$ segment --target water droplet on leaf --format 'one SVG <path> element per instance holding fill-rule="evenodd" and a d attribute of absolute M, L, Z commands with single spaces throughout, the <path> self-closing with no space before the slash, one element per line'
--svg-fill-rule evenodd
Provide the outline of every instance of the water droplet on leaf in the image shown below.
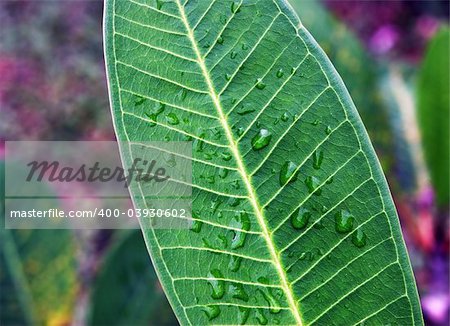
<path fill-rule="evenodd" d="M 203 225 L 203 222 L 198 220 L 194 220 L 192 223 L 191 230 L 196 233 L 199 233 L 200 232 Z"/>
<path fill-rule="evenodd" d="M 283 69 L 280 68 L 277 72 L 276 74 L 277 78 L 281 78 L 284 74 L 284 73 Z"/>
<path fill-rule="evenodd" d="M 266 129 L 262 129 L 252 138 L 251 143 L 253 149 L 256 150 L 262 149 L 268 145 L 272 137 L 272 133 L 270 132 Z"/>
<path fill-rule="evenodd" d="M 135 103 L 134 102 L 135 106 L 143 105 L 142 104 L 147 100 L 144 97 L 140 96 L 136 96 Z"/>
<path fill-rule="evenodd" d="M 229 267 L 231 271 L 235 272 L 238 271 L 241 265 L 242 259 L 242 257 L 236 256 L 231 256 L 230 261 L 228 267 Z"/>
<path fill-rule="evenodd" d="M 203 310 L 209 320 L 210 321 L 214 319 L 220 315 L 221 311 L 218 305 L 209 305 L 205 307 L 204 306 Z"/>
<path fill-rule="evenodd" d="M 261 79 L 257 79 L 256 82 L 256 83 L 255 87 L 260 90 L 264 89 L 266 87 L 265 83 L 262 82 Z"/>
<path fill-rule="evenodd" d="M 220 168 L 218 173 L 219 177 L 223 179 L 226 178 L 229 172 L 229 170 L 225 168 Z"/>
<path fill-rule="evenodd" d="M 241 199 L 240 198 L 232 197 L 231 197 L 228 202 L 231 207 L 235 207 L 239 205 L 241 201 Z"/>
<path fill-rule="evenodd" d="M 319 150 L 316 150 L 313 154 L 313 165 L 314 169 L 320 169 L 323 159 L 323 151 Z"/>
<path fill-rule="evenodd" d="M 294 213 L 290 216 L 292 226 L 296 229 L 303 229 L 307 225 L 309 220 L 311 216 L 311 213 L 307 208 L 301 207 L 294 211 Z"/>
<path fill-rule="evenodd" d="M 250 107 L 242 105 L 237 109 L 237 114 L 241 115 L 245 115 L 255 111 L 255 108 Z"/>
<path fill-rule="evenodd" d="M 261 309 L 257 309 L 256 314 L 256 318 L 259 324 L 262 325 L 267 325 L 268 321 L 268 320 L 264 314 L 263 310 Z"/>
<path fill-rule="evenodd" d="M 232 297 L 243 301 L 246 302 L 248 302 L 249 298 L 248 294 L 246 293 L 242 284 L 238 283 L 231 283 L 229 287 Z"/>
<path fill-rule="evenodd" d="M 232 156 L 230 153 L 226 152 L 222 152 L 221 155 L 221 156 L 224 161 L 228 161 L 231 160 Z"/>
<path fill-rule="evenodd" d="M 169 124 L 173 125 L 177 125 L 179 124 L 179 120 L 177 116 L 173 113 L 169 113 L 166 115 L 166 119 Z"/>
<path fill-rule="evenodd" d="M 341 210 L 341 211 L 335 214 L 335 227 L 337 232 L 342 233 L 346 233 L 350 232 L 353 228 L 354 217 L 349 212 L 345 210 Z"/>
<path fill-rule="evenodd" d="M 296 171 L 298 166 L 294 162 L 290 161 L 286 161 L 281 168 L 279 181 L 282 186 L 289 182 L 293 182 L 296 181 L 297 177 Z"/>
<path fill-rule="evenodd" d="M 247 321 L 250 313 L 250 309 L 245 307 L 239 307 L 238 320 L 238 321 L 240 325 L 244 325 Z"/>
<path fill-rule="evenodd" d="M 211 297 L 214 299 L 220 299 L 224 296 L 225 292 L 225 282 L 221 279 L 223 279 L 223 274 L 217 269 L 212 269 L 208 274 L 208 281 L 211 287 Z"/>
<path fill-rule="evenodd" d="M 366 245 L 366 241 L 367 237 L 365 233 L 359 227 L 352 235 L 352 242 L 356 247 L 360 248 Z"/>
<path fill-rule="evenodd" d="M 234 216 L 234 218 L 231 222 L 230 227 L 247 231 L 250 229 L 250 220 L 247 213 L 248 212 L 242 211 L 240 212 Z M 245 232 L 233 230 L 234 235 L 232 239 L 231 246 L 232 249 L 236 249 L 244 246 L 247 233 Z"/>
<path fill-rule="evenodd" d="M 308 189 L 309 193 L 313 193 L 317 195 L 320 195 L 321 193 L 321 189 L 317 189 L 320 185 L 320 180 L 314 176 L 310 176 L 306 178 L 305 183 Z"/>

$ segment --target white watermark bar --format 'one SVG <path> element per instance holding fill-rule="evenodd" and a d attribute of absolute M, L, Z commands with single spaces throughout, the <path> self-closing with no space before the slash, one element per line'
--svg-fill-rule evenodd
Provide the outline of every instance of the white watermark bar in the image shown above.
<path fill-rule="evenodd" d="M 64 228 L 87 229 L 115 229 L 144 227 L 163 228 L 189 228 L 191 214 L 192 176 L 192 142 L 144 142 L 140 143 L 124 142 L 83 142 L 7 141 L 5 145 L 5 228 L 57 229 Z M 126 155 L 122 166 L 118 144 Z"/>

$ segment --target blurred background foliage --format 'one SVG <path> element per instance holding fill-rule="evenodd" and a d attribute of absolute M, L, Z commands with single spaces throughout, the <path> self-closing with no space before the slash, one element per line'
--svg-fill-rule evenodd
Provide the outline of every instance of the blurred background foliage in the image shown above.
<path fill-rule="evenodd" d="M 434 0 L 415 1 L 289 0 L 303 22 L 326 52 L 345 82 L 367 128 L 391 187 L 418 284 L 426 325 L 449 325 L 449 317 L 449 169 L 449 2 Z M 0 261 L 0 321 L 1 325 L 34 324 L 61 325 L 175 325 L 176 321 L 156 277 L 139 231 L 116 230 L 67 231 L 61 230 L 5 230 L 2 226 Z M 0 133 L 2 140 L 0 147 L 0 160 L 4 155 L 4 140 L 115 140 L 110 117 L 102 50 L 102 1 L 0 1 Z"/>

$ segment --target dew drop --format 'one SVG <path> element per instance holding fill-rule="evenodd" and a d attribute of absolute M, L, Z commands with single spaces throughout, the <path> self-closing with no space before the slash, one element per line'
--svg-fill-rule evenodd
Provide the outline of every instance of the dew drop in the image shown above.
<path fill-rule="evenodd" d="M 231 59 L 235 59 L 237 55 L 237 52 L 233 51 L 232 51 L 230 55 Z"/>
<path fill-rule="evenodd" d="M 180 121 L 179 120 L 177 116 L 173 113 L 171 112 L 166 115 L 166 119 L 169 124 L 174 125 L 178 125 Z"/>
<path fill-rule="evenodd" d="M 365 233 L 359 227 L 352 235 L 352 242 L 356 247 L 360 248 L 366 245 L 366 241 L 367 237 Z"/>
<path fill-rule="evenodd" d="M 311 212 L 306 208 L 302 207 L 300 207 L 292 214 L 290 218 L 292 226 L 296 229 L 302 229 L 306 227 L 311 216 Z"/>
<path fill-rule="evenodd" d="M 218 305 L 209 305 L 205 307 L 204 306 L 203 310 L 209 320 L 210 321 L 214 319 L 220 315 L 221 311 Z"/>
<path fill-rule="evenodd" d="M 201 133 L 199 137 L 201 139 L 196 139 L 194 142 L 193 146 L 194 146 L 196 151 L 199 152 L 203 152 L 204 146 L 204 141 L 202 140 L 206 135 L 205 133 Z"/>
<path fill-rule="evenodd" d="M 217 250 L 220 249 L 211 244 L 207 238 L 203 237 L 202 240 L 204 247 L 211 249 Z M 216 254 L 214 251 L 213 254 Z"/>
<path fill-rule="evenodd" d="M 238 180 L 234 180 L 231 184 L 231 186 L 235 189 L 240 189 L 240 181 Z"/>
<path fill-rule="evenodd" d="M 223 202 L 219 200 L 215 200 L 211 202 L 211 206 L 210 207 L 212 211 L 213 215 L 214 214 L 222 203 Z"/>
<path fill-rule="evenodd" d="M 231 197 L 228 202 L 228 203 L 231 207 L 235 207 L 239 205 L 241 203 L 241 199 L 240 198 L 232 197 Z"/>
<path fill-rule="evenodd" d="M 148 125 L 151 127 L 156 126 L 157 115 L 155 114 L 151 114 L 146 112 L 145 115 L 152 121 L 148 121 Z"/>
<path fill-rule="evenodd" d="M 263 284 L 269 284 L 269 282 L 268 278 L 267 278 L 263 276 L 260 277 L 256 280 L 259 280 L 257 281 Z"/>
<path fill-rule="evenodd" d="M 323 151 L 321 150 L 316 150 L 313 154 L 313 165 L 314 169 L 320 169 L 323 159 Z"/>
<path fill-rule="evenodd" d="M 262 80 L 261 79 L 257 79 L 256 82 L 255 87 L 260 90 L 264 89 L 266 86 L 266 84 L 262 82 Z"/>
<path fill-rule="evenodd" d="M 313 126 L 317 126 L 320 122 L 320 121 L 321 120 L 317 119 L 315 120 L 311 123 Z"/>
<path fill-rule="evenodd" d="M 147 100 L 144 97 L 140 96 L 136 96 L 135 102 L 134 105 L 137 106 L 141 105 Z"/>
<path fill-rule="evenodd" d="M 342 233 L 346 233 L 350 232 L 353 228 L 353 224 L 354 218 L 349 212 L 345 210 L 341 210 L 341 211 L 335 214 L 335 227 L 337 232 Z"/>
<path fill-rule="evenodd" d="M 284 123 L 285 122 L 289 120 L 289 114 L 286 112 L 281 115 L 281 119 Z"/>
<path fill-rule="evenodd" d="M 294 162 L 290 161 L 286 161 L 283 165 L 281 169 L 280 174 L 279 181 L 282 186 L 288 183 L 288 182 L 292 182 L 296 181 L 297 177 L 296 171 L 298 166 Z"/>
<path fill-rule="evenodd" d="M 196 233 L 200 233 L 201 229 L 203 225 L 203 222 L 198 220 L 193 220 L 191 227 L 191 231 L 195 232 Z"/>
<path fill-rule="evenodd" d="M 232 75 L 228 73 L 225 74 L 225 78 L 227 81 L 231 80 Z"/>
<path fill-rule="evenodd" d="M 328 125 L 325 130 L 325 132 L 327 135 L 331 134 L 332 130 L 330 126 Z"/>
<path fill-rule="evenodd" d="M 242 211 L 235 215 L 233 220 L 231 221 L 230 226 L 231 227 L 245 231 L 248 231 L 250 228 L 250 220 L 247 213 L 248 212 Z M 246 232 L 239 231 L 233 230 L 234 235 L 232 239 L 231 246 L 232 249 L 236 249 L 244 246 L 247 234 Z"/>
<path fill-rule="evenodd" d="M 245 307 L 239 307 L 238 317 L 238 321 L 240 325 L 244 325 L 247 321 L 250 313 L 250 309 Z"/>
<path fill-rule="evenodd" d="M 267 325 L 268 321 L 267 317 L 264 314 L 263 310 L 261 309 L 257 309 L 256 314 L 256 316 L 255 314 L 257 320 L 260 325 Z"/>
<path fill-rule="evenodd" d="M 186 96 L 187 96 L 187 91 L 186 89 L 182 89 L 180 96 L 181 100 L 185 100 Z"/>
<path fill-rule="evenodd" d="M 242 257 L 236 256 L 231 256 L 230 261 L 228 267 L 229 267 L 231 271 L 236 272 L 238 271 L 241 265 L 242 259 Z"/>
<path fill-rule="evenodd" d="M 253 149 L 256 150 L 262 149 L 268 145 L 272 137 L 272 133 L 270 132 L 266 129 L 262 129 L 252 138 L 251 143 Z"/>
<path fill-rule="evenodd" d="M 248 46 L 244 43 L 243 42 L 241 47 L 243 51 L 244 50 L 248 49 Z"/>
<path fill-rule="evenodd" d="M 291 70 L 291 74 L 295 74 L 295 73 L 297 69 L 296 67 L 292 67 Z"/>
<path fill-rule="evenodd" d="M 224 296 L 225 292 L 225 283 L 223 279 L 223 274 L 217 269 L 212 269 L 208 274 L 208 281 L 211 287 L 211 297 L 214 299 L 220 299 Z"/>
<path fill-rule="evenodd" d="M 244 132 L 245 131 L 243 127 L 239 127 L 237 130 L 237 134 L 238 136 L 242 136 Z"/>
<path fill-rule="evenodd" d="M 223 249 L 226 248 L 228 245 L 228 241 L 225 235 L 218 235 L 219 242 L 221 243 L 221 248 L 219 249 Z"/>
<path fill-rule="evenodd" d="M 232 156 L 230 153 L 226 152 L 222 152 L 221 155 L 221 156 L 224 161 L 228 161 L 231 160 Z"/>
<path fill-rule="evenodd" d="M 222 179 L 226 178 L 229 172 L 229 170 L 225 168 L 220 168 L 218 174 L 221 179 Z"/>
<path fill-rule="evenodd" d="M 276 76 L 277 78 L 281 78 L 284 74 L 283 68 L 282 70 L 281 68 L 277 71 Z"/>
<path fill-rule="evenodd" d="M 217 43 L 219 44 L 223 44 L 224 40 L 222 36 L 219 36 L 218 40 L 217 38 Z"/>
<path fill-rule="evenodd" d="M 269 306 L 269 311 L 274 314 L 279 313 L 281 310 L 279 306 L 280 306 L 280 304 L 270 291 L 270 288 L 267 293 L 261 290 L 259 290 L 263 295 Z"/>
<path fill-rule="evenodd" d="M 308 189 L 309 193 L 313 193 L 317 195 L 320 195 L 321 193 L 321 189 L 317 189 L 320 185 L 320 180 L 314 176 L 310 176 L 306 178 L 305 183 Z"/>
<path fill-rule="evenodd" d="M 237 114 L 241 115 L 245 115 L 255 111 L 255 108 L 249 107 L 242 105 L 236 110 Z"/>
<path fill-rule="evenodd" d="M 157 5 L 157 9 L 160 10 L 161 10 L 162 6 L 163 6 L 164 2 L 163 0 L 157 0 L 156 3 Z"/>
<path fill-rule="evenodd" d="M 241 9 L 240 6 L 241 6 L 240 3 L 236 2 L 233 1 L 231 5 L 231 12 L 234 14 L 239 13 Z"/>
<path fill-rule="evenodd" d="M 243 285 L 239 283 L 231 283 L 229 287 L 230 292 L 233 298 L 234 298 L 247 302 L 249 301 L 249 297 L 245 290 L 244 289 Z"/>

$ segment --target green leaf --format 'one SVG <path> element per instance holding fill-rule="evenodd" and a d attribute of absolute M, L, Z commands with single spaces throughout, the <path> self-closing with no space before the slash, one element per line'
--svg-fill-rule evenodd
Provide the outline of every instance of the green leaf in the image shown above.
<path fill-rule="evenodd" d="M 319 0 L 289 0 L 304 25 L 309 30 L 331 61 L 342 78 L 356 106 L 382 164 L 384 172 L 389 171 L 391 157 L 385 153 L 391 153 L 394 138 L 389 127 L 388 111 L 377 83 L 379 63 L 370 56 L 358 39 L 344 24 L 336 19 L 324 6 Z"/>
<path fill-rule="evenodd" d="M 89 325 L 164 325 L 176 324 L 176 320 L 164 295 L 147 253 L 142 235 L 138 230 L 133 230 L 122 233 L 114 246 L 105 258 L 99 274 L 96 279 L 92 291 L 89 318 Z"/>
<path fill-rule="evenodd" d="M 449 42 L 450 36 L 449 27 L 441 29 L 438 33 L 432 40 L 428 47 L 421 70 L 418 83 L 418 116 L 425 156 L 430 172 L 433 185 L 436 192 L 438 202 L 440 206 L 445 207 L 449 205 L 449 165 L 450 167 L 449 138 L 450 103 L 449 96 L 449 73 L 450 68 L 449 59 Z"/>
<path fill-rule="evenodd" d="M 189 230 L 143 229 L 147 247 L 171 304 L 181 324 L 351 324 L 364 322 L 368 324 L 423 324 L 415 284 L 394 206 L 378 162 L 356 110 L 340 78 L 323 52 L 286 2 L 278 0 L 234 2 L 225 1 L 149 2 L 108 0 L 105 11 L 105 48 L 112 109 L 118 139 L 122 141 L 174 141 L 193 140 L 193 228 Z M 137 208 L 146 208 L 151 202 L 132 187 L 131 192 Z M 128 146 L 121 146 L 124 165 L 129 166 L 132 159 Z M 165 111 L 154 111 L 161 103 Z M 176 115 L 178 123 L 170 123 Z"/>
<path fill-rule="evenodd" d="M 5 197 L 4 180 L 4 163 L 0 162 L 0 190 L 1 200 L 0 209 L 1 214 L 0 239 L 1 246 L 0 251 L 0 301 L 1 305 L 0 316 L 0 324 L 5 325 L 29 325 L 40 324 L 57 325 L 70 324 L 77 294 L 75 244 L 74 238 L 70 230 L 58 229 L 53 230 L 35 229 L 5 229 L 4 224 L 4 201 Z M 49 188 L 42 186 L 39 193 L 43 195 L 56 196 Z M 35 210 L 45 209 L 36 205 Z M 56 199 L 53 207 L 59 207 Z"/>

